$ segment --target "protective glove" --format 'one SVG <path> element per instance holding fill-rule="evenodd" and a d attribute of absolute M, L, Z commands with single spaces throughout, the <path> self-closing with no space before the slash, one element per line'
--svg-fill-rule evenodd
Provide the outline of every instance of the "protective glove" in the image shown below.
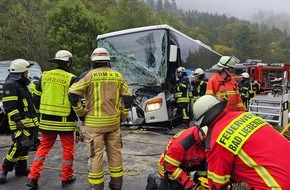
<path fill-rule="evenodd" d="M 76 139 L 75 140 L 77 144 L 79 141 L 81 142 L 84 142 L 84 136 L 81 130 L 78 126 L 76 126 L 75 133 Z"/>
<path fill-rule="evenodd" d="M 196 189 L 196 185 L 193 181 L 189 180 L 185 183 L 184 187 L 185 189 L 186 190 L 195 190 Z"/>
<path fill-rule="evenodd" d="M 18 138 L 17 136 L 17 141 L 22 148 L 25 149 L 30 148 L 32 145 L 31 140 L 25 135 L 24 134 L 20 135 Z"/>
<path fill-rule="evenodd" d="M 24 124 L 20 121 L 17 121 L 16 124 L 16 129 L 18 130 L 22 130 L 26 128 Z"/>

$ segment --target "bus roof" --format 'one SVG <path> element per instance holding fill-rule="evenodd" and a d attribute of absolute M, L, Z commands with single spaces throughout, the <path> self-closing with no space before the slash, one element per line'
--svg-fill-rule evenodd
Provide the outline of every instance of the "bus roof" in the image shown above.
<path fill-rule="evenodd" d="M 97 36 L 97 40 L 109 37 L 112 37 L 126 34 L 139 32 L 144 31 L 152 30 L 163 29 L 167 29 L 175 32 L 189 39 L 194 41 L 198 44 L 212 51 L 221 56 L 222 56 L 221 54 L 213 50 L 212 49 L 211 47 L 205 44 L 199 40 L 192 39 L 192 38 L 181 32 L 166 24 L 162 24 L 164 25 L 154 25 L 142 27 L 138 27 L 129 29 L 121 30 L 104 34 L 99 35 Z"/>
<path fill-rule="evenodd" d="M 109 37 L 122 35 L 125 34 L 138 32 L 143 31 L 145 31 L 157 29 L 169 29 L 182 34 L 182 35 L 186 36 L 186 35 L 169 26 L 169 25 L 164 24 L 162 25 L 155 25 L 142 27 L 138 27 L 134 28 L 121 30 L 104 34 L 99 35 L 97 36 L 97 40 L 100 39 Z"/>

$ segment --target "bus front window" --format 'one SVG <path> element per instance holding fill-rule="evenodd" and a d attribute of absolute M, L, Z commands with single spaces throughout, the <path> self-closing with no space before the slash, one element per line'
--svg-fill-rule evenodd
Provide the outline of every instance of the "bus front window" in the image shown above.
<path fill-rule="evenodd" d="M 159 86 L 165 82 L 167 71 L 167 36 L 166 30 L 153 30 L 149 31 L 138 32 L 119 36 L 103 38 L 98 41 L 98 47 L 106 48 L 109 52 L 111 57 L 111 67 L 116 70 L 122 73 L 126 79 L 128 84 L 135 84 L 143 86 Z"/>

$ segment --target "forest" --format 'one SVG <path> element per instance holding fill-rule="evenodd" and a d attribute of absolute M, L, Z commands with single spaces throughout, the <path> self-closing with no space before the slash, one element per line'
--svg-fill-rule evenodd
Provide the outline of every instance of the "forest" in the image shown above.
<path fill-rule="evenodd" d="M 239 58 L 243 63 L 247 58 L 260 59 L 267 63 L 271 63 L 290 62 L 290 38 L 289 31 L 273 25 L 259 24 L 224 15 L 206 13 L 197 11 L 184 11 L 176 8 L 175 0 L 60 0 L 0 0 L 0 60 L 12 60 L 18 58 L 22 58 L 35 61 L 41 65 L 44 71 L 53 67 L 47 60 L 54 57 L 55 53 L 61 49 L 66 49 L 72 52 L 74 57 L 75 62 L 73 68 L 74 74 L 79 74 L 89 68 L 90 58 L 91 53 L 96 47 L 96 39 L 97 35 L 119 30 L 143 26 L 162 24 L 167 24 L 193 38 L 201 41 L 210 46 L 216 51 L 223 55 L 234 55 Z"/>

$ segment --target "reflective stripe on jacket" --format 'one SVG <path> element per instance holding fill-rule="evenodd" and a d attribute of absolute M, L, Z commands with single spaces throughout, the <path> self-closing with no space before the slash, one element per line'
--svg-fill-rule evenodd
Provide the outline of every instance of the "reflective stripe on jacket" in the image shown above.
<path fill-rule="evenodd" d="M 41 79 L 41 87 L 42 91 L 41 96 L 39 112 L 42 114 L 61 116 L 68 116 L 71 110 L 71 105 L 68 99 L 68 89 L 70 85 L 71 80 L 74 76 L 74 75 L 70 73 L 60 69 L 55 69 L 53 70 L 44 72 Z"/>
<path fill-rule="evenodd" d="M 180 132 L 173 137 L 169 142 L 165 152 L 161 155 L 158 166 L 158 172 L 161 177 L 163 177 L 166 170 L 169 178 L 177 181 L 183 186 L 185 182 L 189 179 L 187 172 L 190 172 L 193 167 L 199 165 L 205 160 L 205 152 L 204 147 L 201 143 L 199 139 L 199 132 L 198 128 L 194 126 L 194 127 L 189 128 Z"/>
<path fill-rule="evenodd" d="M 127 110 L 123 110 L 123 106 L 120 100 L 121 96 L 131 96 L 130 90 L 126 82 L 121 73 L 115 71 L 108 67 L 101 67 L 92 70 L 77 82 L 72 85 L 69 90 L 70 93 L 76 94 L 82 97 L 85 97 L 86 110 L 91 110 L 85 115 L 84 108 L 80 105 L 81 103 L 79 101 L 78 105 L 73 107 L 78 116 L 85 116 L 85 121 L 87 127 L 103 127 L 115 125 L 120 123 L 120 119 L 122 112 L 127 112 Z"/>
<path fill-rule="evenodd" d="M 28 80 L 29 79 L 25 79 L 21 78 L 19 80 L 17 75 L 13 73 L 9 74 L 3 86 L 3 96 L 2 100 L 4 109 L 8 117 L 9 126 L 11 130 L 16 130 L 16 123 L 17 121 L 21 121 L 27 128 L 34 127 L 38 126 L 38 120 L 36 112 L 34 108 L 31 95 L 29 90 L 27 86 Z M 21 73 L 18 74 L 21 75 Z"/>
<path fill-rule="evenodd" d="M 216 75 L 212 76 L 209 80 L 207 84 L 207 87 L 206 94 L 212 95 L 217 97 L 219 100 L 226 99 L 228 100 L 227 107 L 223 110 L 227 112 L 230 111 L 246 111 L 239 93 L 238 85 L 234 78 L 230 76 L 225 81 L 222 77 L 221 74 L 217 73 Z"/>
<path fill-rule="evenodd" d="M 68 89 L 71 84 L 76 78 L 74 75 L 62 69 L 55 69 L 50 71 L 44 72 L 40 80 L 40 83 L 37 83 L 34 91 L 33 100 L 36 108 L 39 109 L 40 115 L 40 121 L 39 130 L 42 132 L 65 133 L 75 131 L 75 122 L 77 119 L 76 115 L 73 110 L 68 99 Z"/>
<path fill-rule="evenodd" d="M 276 130 L 263 119 L 248 112 L 224 112 L 212 122 L 214 126 L 209 126 L 207 141 L 206 154 L 208 166 L 208 176 L 211 187 L 215 186 L 218 189 L 222 187 L 226 187 L 230 180 L 231 179 L 238 182 L 245 182 L 252 188 L 261 190 L 272 189 L 289 189 L 290 163 L 290 155 L 288 152 L 290 149 L 290 144 L 288 140 L 277 132 Z M 280 157 L 279 161 L 276 160 Z"/>
<path fill-rule="evenodd" d="M 188 76 L 183 76 L 178 82 L 178 86 L 176 88 L 176 92 L 175 96 L 177 99 L 177 103 L 189 103 L 190 101 L 191 94 L 190 91 L 190 84 Z"/>

